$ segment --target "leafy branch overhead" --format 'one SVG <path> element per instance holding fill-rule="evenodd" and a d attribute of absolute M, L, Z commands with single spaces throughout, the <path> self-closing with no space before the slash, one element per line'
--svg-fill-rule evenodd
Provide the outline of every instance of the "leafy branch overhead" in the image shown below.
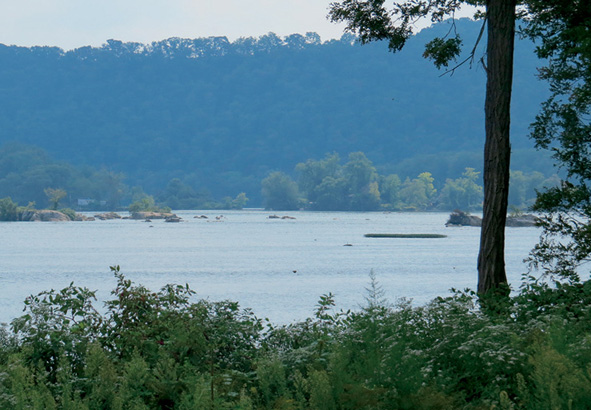
<path fill-rule="evenodd" d="M 388 41 L 388 47 L 392 52 L 400 51 L 416 30 L 415 23 L 423 19 L 428 18 L 434 23 L 440 22 L 449 17 L 453 17 L 465 2 L 470 5 L 482 5 L 483 1 L 460 1 L 456 0 L 412 1 L 400 3 L 392 2 L 391 8 L 384 7 L 385 0 L 371 0 L 367 1 L 351 0 L 345 0 L 341 2 L 333 2 L 330 6 L 329 17 L 332 22 L 345 23 L 345 31 L 358 34 L 360 43 L 365 44 L 374 41 Z M 462 39 L 452 26 L 452 30 L 443 37 L 437 37 L 425 45 L 424 57 L 431 59 L 438 68 L 446 67 L 460 55 L 461 51 Z M 472 55 L 476 52 L 472 50 Z"/>
<path fill-rule="evenodd" d="M 462 39 L 457 35 L 453 38 L 445 39 L 437 38 L 427 43 L 425 49 L 423 56 L 432 60 L 437 68 L 439 69 L 443 66 L 447 67 L 450 61 L 458 56 L 461 50 Z"/>
<path fill-rule="evenodd" d="M 578 282 L 582 266 L 591 260 L 591 226 L 589 222 L 591 215 L 591 37 L 591 2 L 557 0 L 547 1 L 532 0 L 531 5 L 531 15 L 528 19 L 525 33 L 536 41 L 538 56 L 546 60 L 546 65 L 540 69 L 539 77 L 549 83 L 552 94 L 542 106 L 542 110 L 531 127 L 531 136 L 538 148 L 551 151 L 558 165 L 566 172 L 566 178 L 559 185 L 540 193 L 534 206 L 535 210 L 543 214 L 541 239 L 532 252 L 530 262 L 533 267 L 541 268 L 554 279 Z"/>

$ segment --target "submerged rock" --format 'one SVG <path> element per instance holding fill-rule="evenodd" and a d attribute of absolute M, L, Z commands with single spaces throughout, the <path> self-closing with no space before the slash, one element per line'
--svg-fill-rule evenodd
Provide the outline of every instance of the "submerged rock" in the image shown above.
<path fill-rule="evenodd" d="M 93 217 L 88 217 L 84 215 L 77 213 L 76 212 L 76 216 L 74 220 L 75 221 L 95 221 L 95 218 Z"/>
<path fill-rule="evenodd" d="M 114 212 L 109 212 L 107 213 L 103 213 L 95 215 L 95 218 L 102 220 L 121 219 L 122 217 L 118 214 Z"/>
<path fill-rule="evenodd" d="M 165 222 L 176 223 L 180 222 L 182 218 L 179 217 L 175 215 L 176 216 L 173 216 L 165 218 Z"/>
<path fill-rule="evenodd" d="M 176 217 L 178 216 L 172 213 L 162 212 L 135 212 L 131 214 L 131 219 L 138 220 L 153 219 L 164 219 L 172 217 Z"/>

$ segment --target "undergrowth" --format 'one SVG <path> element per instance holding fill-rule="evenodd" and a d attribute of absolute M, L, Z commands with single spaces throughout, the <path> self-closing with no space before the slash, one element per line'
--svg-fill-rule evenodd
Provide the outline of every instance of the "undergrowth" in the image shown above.
<path fill-rule="evenodd" d="M 230 301 L 214 302 L 196 299 L 188 286 L 168 285 L 156 293 L 133 283 L 112 267 L 118 283 L 101 314 L 95 307 L 95 293 L 72 284 L 63 290 L 42 292 L 25 300 L 25 314 L 0 330 L 0 409 L 282 409 L 286 410 L 323 409 L 588 409 L 591 402 L 591 282 L 540 283 L 528 277 L 520 291 L 497 310 L 482 310 L 473 292 L 454 292 L 448 297 L 440 297 L 421 307 L 404 300 L 390 306 L 372 273 L 366 306 L 355 312 L 336 311 L 332 294 L 321 296 L 314 316 L 301 322 L 276 327 Z"/>

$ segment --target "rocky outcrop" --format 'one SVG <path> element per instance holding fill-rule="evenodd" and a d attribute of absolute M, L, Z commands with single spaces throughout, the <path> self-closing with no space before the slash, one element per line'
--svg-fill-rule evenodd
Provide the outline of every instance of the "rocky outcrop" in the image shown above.
<path fill-rule="evenodd" d="M 59 211 L 51 210 L 24 210 L 19 216 L 19 221 L 45 222 L 61 222 L 70 221 L 70 218 L 65 214 Z"/>
<path fill-rule="evenodd" d="M 482 219 L 476 216 L 470 215 L 462 211 L 456 210 L 450 214 L 449 220 L 447 221 L 446 226 L 473 226 L 480 227 L 482 224 Z M 512 216 L 508 216 L 506 222 L 506 227 L 532 227 L 538 225 L 538 219 L 535 215 L 527 214 L 521 214 L 523 215 Z"/>
<path fill-rule="evenodd" d="M 103 213 L 95 215 L 95 219 L 96 218 L 100 220 L 104 220 L 121 219 L 122 217 L 118 214 L 114 212 L 109 212 L 107 213 Z"/>
<path fill-rule="evenodd" d="M 445 226 L 478 226 L 478 227 L 482 225 L 482 219 L 476 216 L 470 215 L 468 213 L 458 210 L 456 210 L 451 213 L 449 218 Z"/>
<path fill-rule="evenodd" d="M 175 218 L 178 216 L 172 213 L 160 212 L 133 212 L 130 218 L 135 220 L 158 219 Z"/>

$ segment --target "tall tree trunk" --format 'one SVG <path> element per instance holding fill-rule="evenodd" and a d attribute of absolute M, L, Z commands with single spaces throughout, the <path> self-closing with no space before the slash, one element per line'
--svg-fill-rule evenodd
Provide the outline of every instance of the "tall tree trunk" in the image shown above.
<path fill-rule="evenodd" d="M 478 260 L 478 293 L 483 296 L 492 290 L 497 290 L 503 284 L 507 283 L 504 258 L 505 234 L 508 200 L 510 164 L 510 106 L 512 86 L 516 0 L 488 0 L 486 5 L 488 25 L 487 60 L 487 82 L 485 106 L 485 124 L 486 136 L 484 154 L 484 204 L 480 248 Z"/>

